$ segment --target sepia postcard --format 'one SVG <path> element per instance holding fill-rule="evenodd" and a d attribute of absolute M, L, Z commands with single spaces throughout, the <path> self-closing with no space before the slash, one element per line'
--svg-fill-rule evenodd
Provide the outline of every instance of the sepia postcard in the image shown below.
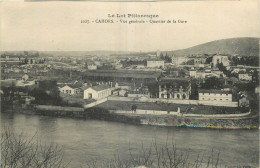
<path fill-rule="evenodd" d="M 4 1 L 0 2 L 0 58 L 1 72 L 0 93 L 1 111 L 0 115 L 1 139 L 0 167 L 5 168 L 149 168 L 259 168 L 259 70 L 260 4 L 259 0 L 221 1 L 139 1 L 134 2 L 104 1 L 60 1 L 44 0 Z"/>

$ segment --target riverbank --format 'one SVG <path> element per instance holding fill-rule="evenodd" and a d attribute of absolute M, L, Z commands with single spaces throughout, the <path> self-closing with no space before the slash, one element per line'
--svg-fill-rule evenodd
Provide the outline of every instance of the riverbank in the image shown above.
<path fill-rule="evenodd" d="M 167 114 L 159 115 L 143 114 L 139 114 L 129 111 L 129 113 L 117 113 L 116 111 L 103 108 L 94 107 L 87 109 L 83 110 L 80 108 L 75 109 L 73 108 L 62 107 L 42 108 L 45 106 L 40 106 L 37 108 L 20 108 L 19 113 L 27 114 L 32 115 L 40 115 L 56 117 L 72 118 L 90 120 L 101 120 L 119 122 L 138 125 L 166 126 L 179 127 L 207 128 L 220 129 L 259 129 L 259 121 L 257 116 L 239 117 L 219 118 L 215 117 L 208 118 L 206 117 L 189 117 L 181 115 L 173 115 Z M 61 110 L 65 108 L 68 110 Z"/>

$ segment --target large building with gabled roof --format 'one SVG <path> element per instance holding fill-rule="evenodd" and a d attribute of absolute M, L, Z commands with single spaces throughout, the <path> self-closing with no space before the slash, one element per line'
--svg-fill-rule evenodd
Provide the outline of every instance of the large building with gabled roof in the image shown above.
<path fill-rule="evenodd" d="M 96 100 L 105 98 L 109 96 L 110 94 L 111 96 L 111 90 L 112 90 L 110 86 L 108 85 L 102 84 L 104 85 L 99 85 L 91 87 L 85 88 L 84 91 L 83 99 L 94 99 Z"/>

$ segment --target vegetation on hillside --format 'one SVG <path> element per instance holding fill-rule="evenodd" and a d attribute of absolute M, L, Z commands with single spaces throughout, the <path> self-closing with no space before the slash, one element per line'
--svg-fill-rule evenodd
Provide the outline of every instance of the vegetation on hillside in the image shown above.
<path fill-rule="evenodd" d="M 226 54 L 231 55 L 250 56 L 258 56 L 259 54 L 259 38 L 229 38 L 231 39 L 226 39 L 218 40 L 202 44 L 189 48 L 186 49 L 173 51 L 171 54 L 178 55 L 190 55 L 191 53 L 195 55 L 202 54 Z"/>

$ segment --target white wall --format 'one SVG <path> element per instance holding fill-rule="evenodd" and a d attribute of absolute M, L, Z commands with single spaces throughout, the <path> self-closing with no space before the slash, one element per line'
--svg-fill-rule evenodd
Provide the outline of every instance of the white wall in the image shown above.
<path fill-rule="evenodd" d="M 84 94 L 83 99 L 89 99 L 88 94 L 92 94 L 92 99 L 97 99 L 95 100 L 105 98 L 109 96 L 110 94 L 111 96 L 111 89 L 109 88 L 104 90 L 98 91 L 95 90 L 91 88 L 87 88 L 89 89 L 84 90 Z"/>
<path fill-rule="evenodd" d="M 84 90 L 83 99 L 89 99 L 88 94 L 92 94 L 92 99 L 98 99 L 98 96 L 97 91 L 96 91 L 91 88 L 87 88 L 89 89 Z"/>
<path fill-rule="evenodd" d="M 147 67 L 164 67 L 164 61 L 147 61 Z"/>
<path fill-rule="evenodd" d="M 222 94 L 216 93 L 218 94 L 212 93 L 206 93 L 202 94 L 204 93 L 199 93 L 199 100 L 202 101 L 223 101 L 232 102 L 232 94 Z"/>
<path fill-rule="evenodd" d="M 75 94 L 75 89 L 69 87 L 69 86 L 65 86 L 61 88 L 60 87 L 60 92 L 67 94 L 71 94 L 71 95 Z M 67 93 L 67 91 L 68 91 L 68 92 Z"/>
<path fill-rule="evenodd" d="M 127 97 L 108 97 L 108 100 L 115 101 L 128 101 L 145 102 L 159 102 L 181 104 L 190 104 L 197 105 L 201 104 L 204 105 L 217 106 L 234 107 L 238 107 L 238 102 L 219 101 L 210 101 L 192 100 L 187 100 L 169 99 L 163 99 L 155 98 L 139 99 Z"/>

